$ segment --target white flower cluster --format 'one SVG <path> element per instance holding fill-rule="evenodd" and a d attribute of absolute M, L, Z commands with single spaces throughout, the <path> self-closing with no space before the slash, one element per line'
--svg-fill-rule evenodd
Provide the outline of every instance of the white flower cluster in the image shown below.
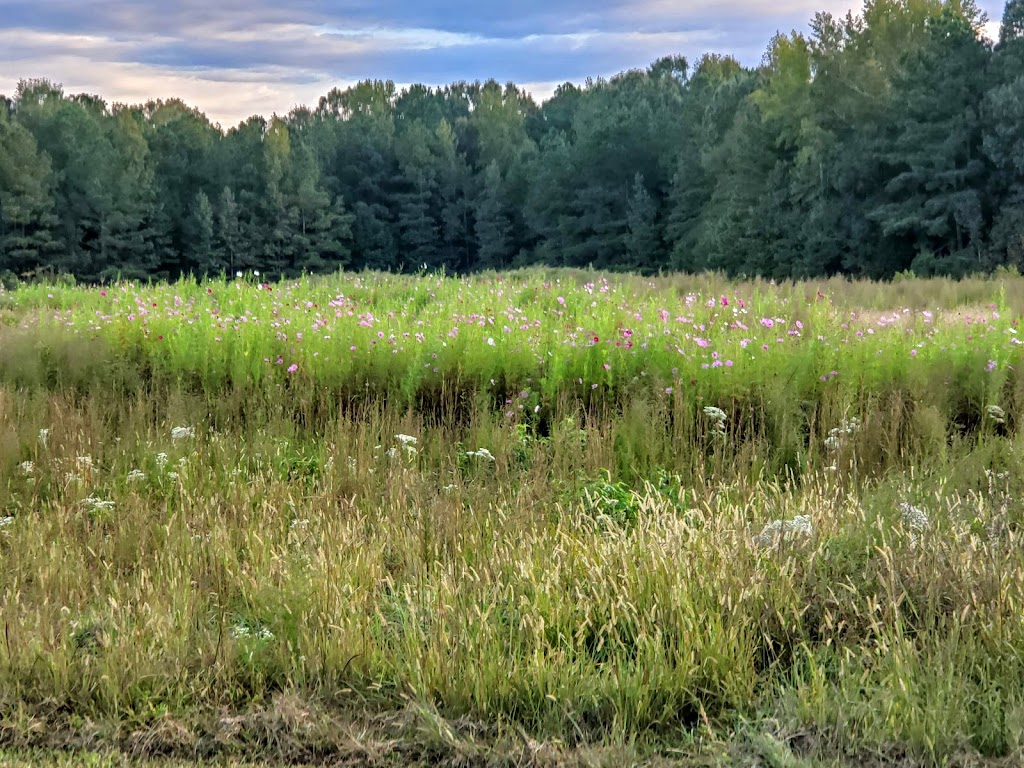
<path fill-rule="evenodd" d="M 95 511 L 108 511 L 114 509 L 115 505 L 115 502 L 110 500 L 105 500 L 95 497 L 90 496 L 83 501 Z"/>
<path fill-rule="evenodd" d="M 899 506 L 903 523 L 915 534 L 924 532 L 930 529 L 931 523 L 927 512 L 906 502 L 902 502 Z"/>
<path fill-rule="evenodd" d="M 76 465 L 81 469 L 91 469 L 93 465 L 93 461 L 91 456 L 77 456 L 76 459 Z"/>
<path fill-rule="evenodd" d="M 833 451 L 840 449 L 843 445 L 848 437 L 856 433 L 862 425 L 858 417 L 851 417 L 848 419 L 844 419 L 839 426 L 830 430 L 828 436 L 825 440 L 825 446 L 828 450 Z"/>
<path fill-rule="evenodd" d="M 726 413 L 720 408 L 713 406 L 707 406 L 703 408 L 704 415 L 710 420 L 719 424 L 724 424 L 728 417 Z"/>
<path fill-rule="evenodd" d="M 270 630 L 262 626 L 256 629 L 252 629 L 243 623 L 239 623 L 232 627 L 231 632 L 232 636 L 237 639 L 245 639 L 268 640 L 273 639 L 274 635 Z"/>
<path fill-rule="evenodd" d="M 0 518 L 0 528 L 5 528 L 9 526 L 13 525 L 15 518 L 12 516 L 5 516 Z"/>
<path fill-rule="evenodd" d="M 39 430 L 38 438 L 41 446 L 46 449 L 48 445 L 48 441 L 50 433 L 50 429 L 43 428 Z"/>
<path fill-rule="evenodd" d="M 790 520 L 774 520 L 766 525 L 760 534 L 754 537 L 754 543 L 761 547 L 769 547 L 779 543 L 786 538 L 808 537 L 813 535 L 813 525 L 809 515 L 799 515 Z"/>
<path fill-rule="evenodd" d="M 173 427 L 171 431 L 171 436 L 173 440 L 180 440 L 193 438 L 195 435 L 194 427 L 184 426 Z"/>
<path fill-rule="evenodd" d="M 481 448 L 475 451 L 467 451 L 465 456 L 479 458 L 490 462 L 494 462 L 495 458 L 487 448 Z"/>
<path fill-rule="evenodd" d="M 416 454 L 418 451 L 417 447 L 418 441 L 416 437 L 404 434 L 399 434 L 395 436 L 401 445 L 401 447 L 409 456 Z M 387 457 L 394 459 L 399 455 L 398 449 L 393 447 L 386 452 Z"/>
<path fill-rule="evenodd" d="M 146 474 L 142 471 L 138 469 L 132 469 L 127 476 L 127 480 L 130 482 L 138 482 L 146 480 Z"/>
<path fill-rule="evenodd" d="M 34 472 L 34 462 L 26 460 L 19 464 L 19 469 L 23 474 L 30 475 Z"/>
<path fill-rule="evenodd" d="M 986 415 L 996 423 L 1001 424 L 1005 423 L 1006 414 L 1004 410 L 997 405 L 989 405 L 986 409 Z"/>
<path fill-rule="evenodd" d="M 161 452 L 156 455 L 155 459 L 157 467 L 162 470 L 168 463 L 168 454 Z"/>
<path fill-rule="evenodd" d="M 707 406 L 702 409 L 706 418 L 714 424 L 713 429 L 715 434 L 724 436 L 726 433 L 725 423 L 728 418 L 727 414 L 721 409 L 715 406 Z"/>

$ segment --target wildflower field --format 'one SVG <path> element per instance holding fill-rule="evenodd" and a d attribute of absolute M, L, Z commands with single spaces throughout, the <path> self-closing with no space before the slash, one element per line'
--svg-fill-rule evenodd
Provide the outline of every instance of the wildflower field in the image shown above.
<path fill-rule="evenodd" d="M 35 285 L 0 294 L 0 754 L 22 762 L 65 748 L 133 756 L 358 765 L 1014 765 L 1024 758 L 1024 523 L 1021 420 L 1024 409 L 1024 279 L 1012 274 L 960 281 L 735 283 L 714 275 L 645 278 L 553 270 L 461 277 L 361 274 L 265 284 L 257 277 L 157 285 Z"/>

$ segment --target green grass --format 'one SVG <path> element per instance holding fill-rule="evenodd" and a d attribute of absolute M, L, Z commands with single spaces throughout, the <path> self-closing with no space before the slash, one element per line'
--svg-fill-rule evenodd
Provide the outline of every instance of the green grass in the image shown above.
<path fill-rule="evenodd" d="M 572 765 L 904 765 L 997 764 L 1024 756 L 1024 563 L 1020 557 L 1024 452 L 1016 323 L 1024 306 L 1024 281 L 1013 276 L 959 283 L 728 285 L 709 275 L 703 294 L 678 277 L 603 283 L 593 275 L 553 272 L 457 280 L 366 275 L 261 287 L 237 282 L 97 289 L 37 287 L 0 297 L 0 623 L 0 744 L 58 762 L 57 746 L 92 751 L 100 761 L 128 756 L 369 764 L 505 764 Z M 396 307 L 383 332 L 397 340 L 353 357 L 338 352 L 367 337 L 358 315 L 385 316 Z M 491 348 L 488 320 L 510 306 L 539 323 Z M 358 306 L 310 332 L 317 310 L 342 294 Z M 233 337 L 211 326 L 214 311 L 250 317 Z M 632 346 L 570 344 L 576 328 Z M 660 307 L 693 316 L 663 329 Z M 473 318 L 452 338 L 450 318 Z M 133 309 L 103 309 L 116 296 Z"/>

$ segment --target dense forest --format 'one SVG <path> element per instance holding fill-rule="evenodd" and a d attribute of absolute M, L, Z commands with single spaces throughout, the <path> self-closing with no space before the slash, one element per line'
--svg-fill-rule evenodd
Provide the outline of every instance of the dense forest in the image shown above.
<path fill-rule="evenodd" d="M 918 274 L 958 274 L 1024 265 L 1024 0 L 1009 0 L 998 41 L 985 40 L 974 0 L 869 0 L 859 16 L 816 15 L 807 34 L 777 35 L 757 68 L 747 68 L 728 56 L 706 55 L 692 66 L 682 57 L 663 58 L 645 70 L 563 87 L 541 106 L 515 84 L 459 83 L 439 88 L 368 81 L 326 94 L 315 108 L 296 108 L 285 117 L 253 117 L 226 132 L 178 100 L 110 106 L 97 96 L 65 94 L 59 85 L 43 80 L 23 80 L 12 97 L 0 97 L 0 272 L 9 280 L 67 272 L 82 280 L 212 274 L 257 269 L 270 276 L 353 268 L 466 271 L 540 264 L 644 271 L 709 269 L 782 278 L 837 273 L 884 278 L 909 269 Z"/>

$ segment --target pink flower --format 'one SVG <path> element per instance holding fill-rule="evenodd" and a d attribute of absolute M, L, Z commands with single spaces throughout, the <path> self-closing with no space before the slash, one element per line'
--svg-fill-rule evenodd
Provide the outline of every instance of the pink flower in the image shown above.
<path fill-rule="evenodd" d="M 295 373 L 298 369 L 298 365 L 293 363 L 287 368 L 287 372 L 290 373 Z"/>

